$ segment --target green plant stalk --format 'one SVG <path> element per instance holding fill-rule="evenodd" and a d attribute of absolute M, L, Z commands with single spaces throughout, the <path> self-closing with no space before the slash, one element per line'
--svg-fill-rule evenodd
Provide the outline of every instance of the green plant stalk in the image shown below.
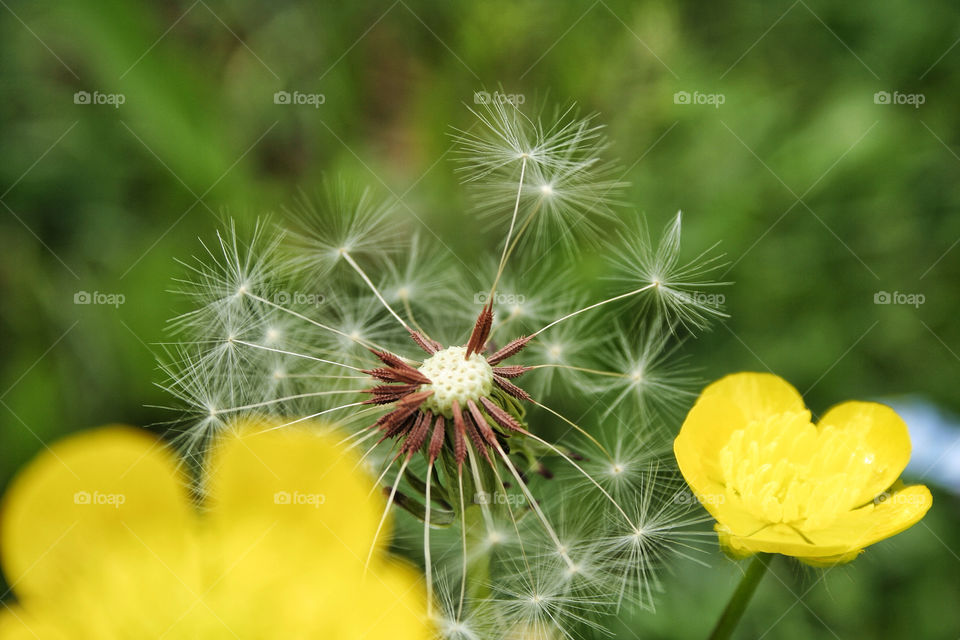
<path fill-rule="evenodd" d="M 746 608 L 755 592 L 759 583 L 767 571 L 771 558 L 771 554 L 760 553 L 755 555 L 752 561 L 709 637 L 710 640 L 728 640 L 740 621 Z"/>
<path fill-rule="evenodd" d="M 466 588 L 466 594 L 469 601 L 476 602 L 483 602 L 490 597 L 490 575 L 491 555 L 489 550 L 485 552 L 473 552 L 467 565 Z M 467 549 L 481 549 L 482 542 L 478 537 L 478 533 L 485 531 L 482 520 L 479 507 L 475 505 L 467 509 Z"/>

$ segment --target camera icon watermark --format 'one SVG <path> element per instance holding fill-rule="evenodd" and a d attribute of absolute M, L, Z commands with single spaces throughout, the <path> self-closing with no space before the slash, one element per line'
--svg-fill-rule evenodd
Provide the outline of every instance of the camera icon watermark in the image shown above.
<path fill-rule="evenodd" d="M 298 491 L 289 492 L 287 491 L 279 491 L 274 494 L 273 498 L 274 504 L 279 505 L 306 506 L 310 506 L 314 508 L 318 508 L 325 503 L 326 499 L 325 494 L 313 493 L 302 493 Z"/>
<path fill-rule="evenodd" d="M 919 93 L 910 94 L 897 91 L 890 92 L 886 91 L 879 91 L 874 93 L 873 100 L 876 105 L 908 105 L 917 108 L 926 102 L 925 94 Z"/>
<path fill-rule="evenodd" d="M 98 91 L 89 92 L 81 90 L 74 93 L 73 98 L 74 104 L 83 105 L 109 105 L 117 108 L 126 102 L 126 98 L 125 94 L 119 93 L 102 93 Z"/>
<path fill-rule="evenodd" d="M 896 291 L 892 292 L 884 291 L 878 291 L 874 293 L 873 302 L 877 305 L 908 305 L 916 308 L 925 303 L 925 295 L 921 293 L 907 293 Z"/>
<path fill-rule="evenodd" d="M 704 93 L 697 91 L 692 92 L 684 91 L 679 91 L 673 94 L 673 103 L 679 105 L 707 105 L 712 106 L 717 109 L 726 102 L 725 94 L 719 93 Z"/>
<path fill-rule="evenodd" d="M 311 106 L 316 109 L 319 109 L 320 105 L 325 104 L 325 94 L 319 93 L 305 93 L 298 91 L 289 92 L 281 90 L 275 92 L 273 96 L 273 103 L 279 105 L 306 105 Z"/>
<path fill-rule="evenodd" d="M 74 293 L 73 299 L 74 305 L 102 305 L 111 306 L 117 308 L 125 303 L 125 295 L 120 293 L 105 293 L 97 291 L 89 292 L 81 290 Z"/>
<path fill-rule="evenodd" d="M 880 494 L 874 498 L 873 503 L 879 505 L 888 502 L 894 505 L 918 505 L 923 504 L 925 500 L 924 496 L 915 494 L 906 494 L 899 492 L 893 494 L 888 491 Z"/>

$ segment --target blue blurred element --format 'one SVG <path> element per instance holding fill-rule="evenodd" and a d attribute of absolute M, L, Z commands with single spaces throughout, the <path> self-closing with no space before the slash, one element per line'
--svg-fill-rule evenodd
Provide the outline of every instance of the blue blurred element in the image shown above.
<path fill-rule="evenodd" d="M 960 496 L 960 420 L 956 416 L 922 396 L 906 396 L 882 401 L 894 408 L 907 424 L 909 429 L 913 448 L 911 460 L 905 472 L 906 476 L 912 481 L 935 485 Z"/>

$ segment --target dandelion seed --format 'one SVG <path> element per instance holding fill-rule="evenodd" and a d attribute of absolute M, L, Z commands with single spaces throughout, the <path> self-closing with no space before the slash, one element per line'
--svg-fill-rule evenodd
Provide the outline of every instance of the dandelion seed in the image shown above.
<path fill-rule="evenodd" d="M 690 329 L 706 329 L 712 320 L 727 317 L 723 310 L 723 297 L 711 291 L 729 283 L 711 281 L 708 276 L 723 266 L 723 254 L 711 255 L 716 246 L 710 247 L 688 262 L 680 262 L 680 248 L 682 215 L 679 211 L 675 218 L 665 228 L 659 244 L 654 245 L 645 227 L 637 226 L 632 232 L 619 234 L 626 245 L 615 253 L 614 265 L 619 273 L 618 280 L 633 285 L 639 284 L 651 286 L 654 295 L 638 299 L 641 306 L 652 307 L 656 317 L 665 319 L 670 327 L 675 323 Z"/>
<path fill-rule="evenodd" d="M 389 204 L 376 201 L 370 189 L 360 189 L 341 183 L 326 186 L 320 197 L 310 197 L 302 193 L 296 204 L 287 212 L 296 223 L 291 236 L 293 247 L 291 254 L 292 268 L 313 268 L 318 276 L 324 275 L 349 255 L 355 258 L 366 257 L 380 257 L 399 248 L 398 238 L 401 237 Z"/>
<path fill-rule="evenodd" d="M 598 231 L 597 219 L 609 218 L 626 183 L 612 177 L 616 172 L 615 165 L 601 159 L 607 144 L 600 126 L 592 125 L 592 118 L 578 118 L 572 108 L 553 117 L 554 124 L 545 126 L 541 120 L 533 120 L 509 103 L 485 104 L 476 111 L 479 126 L 477 132 L 459 132 L 455 137 L 464 180 L 472 186 L 481 214 L 499 222 L 504 211 L 514 210 L 510 231 L 517 227 L 521 233 L 508 233 L 507 254 L 511 253 L 522 237 L 542 244 L 549 238 L 570 249 L 578 239 L 591 237 Z M 535 232 L 522 233 L 532 226 Z"/>

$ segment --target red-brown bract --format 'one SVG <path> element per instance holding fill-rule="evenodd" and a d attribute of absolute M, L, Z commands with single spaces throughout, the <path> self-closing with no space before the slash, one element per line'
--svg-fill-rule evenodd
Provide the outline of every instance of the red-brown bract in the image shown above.
<path fill-rule="evenodd" d="M 445 416 L 435 414 L 421 405 L 434 393 L 421 387 L 433 383 L 428 377 L 396 355 L 387 351 L 371 349 L 372 353 L 386 366 L 363 371 L 385 383 L 363 391 L 370 394 L 367 404 L 394 405 L 393 410 L 380 417 L 370 428 L 378 428 L 383 434 L 379 442 L 392 438 L 401 443 L 398 455 L 406 455 L 408 460 L 423 447 L 432 428 L 426 452 L 429 462 L 433 464 L 445 445 L 450 446 L 458 467 L 462 466 L 467 456 L 467 440 L 492 465 L 489 449 L 498 449 L 498 438 L 506 438 L 511 431 L 529 435 L 519 420 L 492 398 L 483 396 L 468 400 L 464 408 L 454 399 L 452 409 L 453 425 L 448 425 Z M 511 341 L 485 359 L 492 369 L 494 383 L 506 393 L 520 401 L 531 400 L 530 395 L 508 379 L 520 376 L 530 369 L 517 365 L 500 366 L 501 362 L 521 352 L 531 338 L 524 336 Z M 488 303 L 479 315 L 466 347 L 466 357 L 486 352 L 493 319 L 492 309 Z M 432 355 L 443 349 L 442 345 L 410 328 L 411 339 L 427 353 Z M 488 418 L 504 430 L 499 435 L 490 425 Z"/>

